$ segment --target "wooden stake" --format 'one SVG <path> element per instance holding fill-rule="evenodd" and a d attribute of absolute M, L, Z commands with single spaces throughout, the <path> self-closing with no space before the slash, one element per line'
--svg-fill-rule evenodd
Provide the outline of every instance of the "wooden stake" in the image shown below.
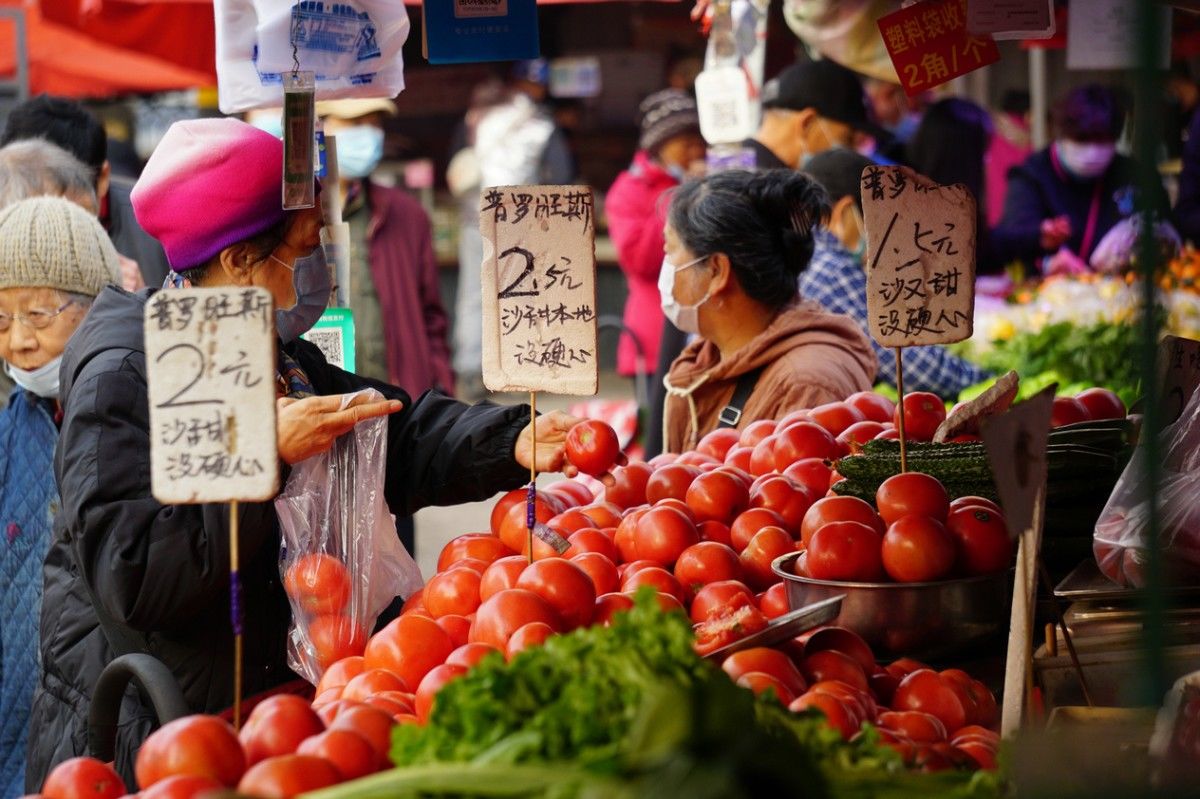
<path fill-rule="evenodd" d="M 231 617 L 234 634 L 234 676 L 233 725 L 235 730 L 240 729 L 243 674 L 243 632 L 240 602 L 239 551 L 238 501 L 230 502 L 230 571 Z"/>
<path fill-rule="evenodd" d="M 1019 730 L 1029 709 L 1029 693 L 1032 683 L 1032 642 L 1037 580 L 1037 562 L 1040 549 L 1045 499 L 1045 485 L 1039 489 L 1034 506 L 1031 526 L 1019 538 L 1003 695 L 1001 734 L 1007 738 Z"/>
<path fill-rule="evenodd" d="M 904 393 L 902 354 L 903 347 L 895 347 L 897 388 L 899 396 L 898 409 L 898 427 L 900 446 L 901 473 L 907 472 L 907 449 L 904 406 Z"/>
<path fill-rule="evenodd" d="M 530 391 L 531 419 L 531 453 L 530 480 L 527 499 L 527 531 L 528 561 L 532 564 L 534 557 L 534 530 L 536 523 L 536 455 L 537 451 L 536 424 L 537 413 L 536 408 L 536 392 Z"/>

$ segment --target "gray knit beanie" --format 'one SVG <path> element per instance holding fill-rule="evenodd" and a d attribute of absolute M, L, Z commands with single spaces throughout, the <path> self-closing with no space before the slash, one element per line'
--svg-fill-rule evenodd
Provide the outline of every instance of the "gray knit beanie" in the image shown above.
<path fill-rule="evenodd" d="M 26 199 L 0 210 L 0 289 L 20 287 L 45 287 L 95 297 L 106 284 L 119 282 L 119 265 L 117 253 L 104 229 L 95 217 L 71 201 L 58 197 L 45 196 Z"/>

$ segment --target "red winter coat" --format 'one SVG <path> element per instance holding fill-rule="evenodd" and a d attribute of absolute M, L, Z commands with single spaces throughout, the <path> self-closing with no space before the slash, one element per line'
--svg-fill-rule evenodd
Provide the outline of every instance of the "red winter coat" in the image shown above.
<path fill-rule="evenodd" d="M 628 169 L 619 175 L 606 196 L 605 207 L 609 233 L 618 254 L 619 264 L 627 279 L 628 293 L 624 311 L 624 323 L 641 344 L 648 371 L 653 372 L 657 363 L 660 338 L 665 320 L 661 308 L 657 282 L 663 258 L 663 232 L 668 201 L 664 194 L 679 182 L 652 159 L 645 151 L 638 151 Z M 618 372 L 623 375 L 634 375 L 636 349 L 627 336 L 622 336 L 618 347 Z"/>

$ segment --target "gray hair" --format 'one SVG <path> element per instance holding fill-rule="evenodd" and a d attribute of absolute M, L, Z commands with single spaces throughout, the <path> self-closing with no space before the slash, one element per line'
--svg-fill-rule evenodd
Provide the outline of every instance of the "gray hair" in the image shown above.
<path fill-rule="evenodd" d="M 92 170 L 68 151 L 44 139 L 29 139 L 12 142 L 0 149 L 0 209 L 24 199 L 39 196 L 61 196 L 76 203 L 95 215 L 99 210 Z"/>

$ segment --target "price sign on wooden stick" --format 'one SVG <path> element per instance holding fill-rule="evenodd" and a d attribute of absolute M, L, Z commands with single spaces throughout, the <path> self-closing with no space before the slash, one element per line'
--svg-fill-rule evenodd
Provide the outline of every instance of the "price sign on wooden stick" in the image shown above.
<path fill-rule="evenodd" d="M 1025 713 L 1032 672 L 1032 639 L 1038 570 L 1037 565 L 1041 542 L 1047 474 L 1047 445 L 1055 387 L 1051 386 L 1034 397 L 1015 406 L 1003 415 L 989 419 L 983 426 L 982 434 L 1010 534 L 1018 540 L 1017 563 L 1009 635 L 1002 715 L 1002 734 L 1007 735 L 1019 729 Z"/>
<path fill-rule="evenodd" d="M 235 678 L 234 713 L 235 727 L 240 720 L 241 680 L 241 620 L 239 595 L 238 501 L 266 501 L 278 493 L 279 475 L 275 418 L 275 340 L 273 300 L 267 291 L 256 288 L 216 288 L 161 291 L 152 296 L 145 306 L 144 326 L 150 412 L 152 494 L 163 504 L 230 503 L 231 616 L 235 637 Z"/>
<path fill-rule="evenodd" d="M 868 328 L 876 342 L 896 350 L 897 385 L 903 398 L 902 347 L 955 343 L 971 336 L 973 328 L 977 206 L 973 197 L 964 185 L 942 186 L 905 167 L 872 165 L 862 170 L 860 187 L 868 244 L 864 262 L 867 282 Z M 903 402 L 899 403 L 902 468 L 906 468 Z"/>

